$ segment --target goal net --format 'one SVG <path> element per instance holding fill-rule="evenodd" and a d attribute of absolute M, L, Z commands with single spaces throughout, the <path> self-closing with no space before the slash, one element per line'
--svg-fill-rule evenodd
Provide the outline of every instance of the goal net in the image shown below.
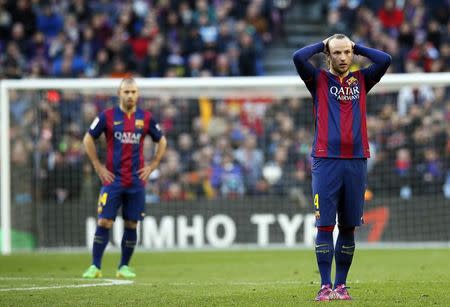
<path fill-rule="evenodd" d="M 302 81 L 296 77 L 136 79 L 140 90 L 139 106 L 152 112 L 162 127 L 169 142 L 168 150 L 158 170 L 152 174 L 146 187 L 146 215 L 139 228 L 139 245 L 148 249 L 254 246 L 292 247 L 312 244 L 315 235 L 313 201 L 311 195 L 311 146 L 314 130 L 312 103 L 308 92 Z M 114 79 L 1 80 L 0 128 L 1 212 L 2 253 L 25 249 L 88 247 L 91 243 L 94 231 L 100 182 L 84 153 L 82 138 L 92 121 L 100 111 L 118 103 L 116 95 L 120 80 Z M 368 96 L 367 103 L 369 140 L 372 156 L 368 161 L 368 182 L 363 226 L 357 232 L 357 241 L 371 243 L 390 243 L 450 244 L 450 101 L 450 73 L 434 74 L 386 75 Z M 119 215 L 112 232 L 111 245 L 120 245 L 123 222 Z M 155 149 L 149 139 L 144 148 L 146 161 L 150 160 Z M 99 151 L 101 158 L 105 146 L 100 138 Z"/>

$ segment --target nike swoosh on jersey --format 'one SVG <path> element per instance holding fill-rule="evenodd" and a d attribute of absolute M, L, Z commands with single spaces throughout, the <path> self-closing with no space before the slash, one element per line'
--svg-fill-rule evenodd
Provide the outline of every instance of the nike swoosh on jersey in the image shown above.
<path fill-rule="evenodd" d="M 328 246 L 328 244 L 320 244 L 315 246 L 317 248 L 318 248 L 326 246 Z"/>
<path fill-rule="evenodd" d="M 113 125 L 114 123 L 114 125 L 118 125 L 122 124 L 122 121 L 114 121 Z"/>

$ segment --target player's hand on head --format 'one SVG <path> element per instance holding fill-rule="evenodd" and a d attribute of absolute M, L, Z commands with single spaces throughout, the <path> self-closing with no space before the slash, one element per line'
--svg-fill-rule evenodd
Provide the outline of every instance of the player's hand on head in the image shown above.
<path fill-rule="evenodd" d="M 144 181 L 148 179 L 151 173 L 157 168 L 158 164 L 154 162 L 151 162 L 149 165 L 145 166 L 139 170 L 138 171 L 139 179 Z"/>
<path fill-rule="evenodd" d="M 329 36 L 331 37 L 328 37 L 322 41 L 324 45 L 324 47 L 323 52 L 326 53 L 328 52 L 326 47 L 328 40 L 333 36 Z"/>
<path fill-rule="evenodd" d="M 114 181 L 115 177 L 115 175 L 106 168 L 103 164 L 99 163 L 100 164 L 94 165 L 94 167 L 96 172 L 103 183 L 110 183 Z"/>

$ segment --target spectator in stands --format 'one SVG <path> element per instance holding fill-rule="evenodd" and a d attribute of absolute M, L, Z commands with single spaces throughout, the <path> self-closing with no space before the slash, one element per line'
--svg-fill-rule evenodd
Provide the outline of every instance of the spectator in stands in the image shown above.
<path fill-rule="evenodd" d="M 408 86 L 404 87 L 400 90 L 398 94 L 397 105 L 397 111 L 399 116 L 405 116 L 408 112 L 410 106 L 415 104 L 422 106 L 427 106 L 433 102 L 434 98 L 434 94 L 430 86 L 423 85 L 425 86 L 413 87 Z"/>
<path fill-rule="evenodd" d="M 254 1 L 247 7 L 245 19 L 247 23 L 252 26 L 262 39 L 266 43 L 271 41 L 272 39 L 271 33 L 269 31 L 269 22 L 262 14 L 263 7 L 262 6 L 262 2 L 256 2 Z"/>
<path fill-rule="evenodd" d="M 233 76 L 232 73 L 229 61 L 227 55 L 222 53 L 217 56 L 213 75 L 219 77 L 229 77 Z"/>
<path fill-rule="evenodd" d="M 213 166 L 212 170 L 211 179 L 211 183 L 212 187 L 216 189 L 216 194 L 226 198 L 235 198 L 244 195 L 246 188 L 244 182 L 244 176 L 242 168 L 239 164 L 235 161 L 231 152 L 225 152 L 220 163 Z"/>
<path fill-rule="evenodd" d="M 239 71 L 242 76 L 251 76 L 257 74 L 257 67 L 256 65 L 257 53 L 254 47 L 254 41 L 252 36 L 245 31 L 240 34 L 240 44 L 239 67 Z"/>
<path fill-rule="evenodd" d="M 11 145 L 11 167 L 13 171 L 11 173 L 11 199 L 14 206 L 31 205 L 33 202 L 33 176 L 30 176 L 32 149 L 31 143 L 22 138 L 17 138 Z"/>
<path fill-rule="evenodd" d="M 331 27 L 333 33 L 339 33 L 350 34 L 354 27 L 356 12 L 357 3 L 349 3 L 355 1 L 342 0 L 337 1 L 333 1 L 329 3 L 328 21 Z"/>
<path fill-rule="evenodd" d="M 68 9 L 68 11 L 72 13 L 80 24 L 88 24 L 90 19 L 92 15 L 92 13 L 87 2 L 89 0 L 74 0 L 70 2 Z M 23 1 L 27 1 L 25 0 L 20 0 Z"/>
<path fill-rule="evenodd" d="M 266 180 L 269 182 L 270 186 L 268 193 L 273 195 L 282 196 L 286 196 L 289 190 L 292 185 L 292 170 L 295 168 L 291 168 L 288 164 L 288 151 L 286 147 L 280 146 L 276 148 L 273 158 L 267 162 L 263 168 L 263 174 Z"/>
<path fill-rule="evenodd" d="M 269 40 L 265 39 L 270 23 L 270 1 L 253 0 L 245 1 L 132 1 L 94 1 L 78 0 L 64 1 L 64 5 L 40 1 L 19 0 L 5 4 L 0 1 L 0 78 L 75 77 L 83 76 L 96 77 L 120 76 L 129 72 L 146 77 L 207 75 L 222 76 L 262 75 L 261 60 Z M 148 189 L 148 201 L 160 201 L 159 197 L 171 199 L 211 198 L 256 194 L 292 195 L 298 199 L 302 197 L 296 187 L 308 191 L 310 185 L 302 185 L 310 174 L 309 147 L 312 142 L 311 135 L 304 132 L 312 125 L 311 118 L 303 116 L 312 112 L 311 101 L 296 99 L 275 99 L 267 103 L 265 108 L 243 107 L 243 103 L 226 99 L 183 100 L 167 97 L 163 99 L 147 98 L 142 102 L 158 119 L 175 149 L 161 164 L 160 181 Z M 371 185 L 375 193 L 401 183 L 394 191 L 395 196 L 407 198 L 408 192 L 401 193 L 401 186 L 410 186 L 412 197 L 425 193 L 442 194 L 446 178 L 448 188 L 450 157 L 449 127 L 450 113 L 448 88 L 440 93 L 425 87 L 414 88 L 406 87 L 398 93 L 376 96 L 376 103 L 368 103 L 368 122 L 371 143 L 377 148 L 372 167 Z M 438 15 L 431 14 L 441 3 L 417 0 L 380 2 L 351 0 L 345 1 L 329 1 L 331 26 L 341 19 L 345 21 L 341 26 L 351 32 L 355 41 L 389 50 L 394 56 L 393 72 L 447 71 L 450 63 L 449 23 L 443 8 Z M 36 102 L 27 92 L 10 93 L 12 121 L 12 149 L 16 153 L 24 147 L 34 153 L 33 160 L 37 169 L 34 180 L 59 180 L 50 161 L 62 161 L 61 165 L 73 167 L 69 162 L 79 160 L 79 144 L 74 140 L 80 127 L 94 120 L 96 112 L 110 103 L 108 96 L 61 93 L 39 96 L 43 101 Z M 404 15 L 403 22 L 391 26 L 379 13 L 393 5 Z M 226 174 L 231 183 L 223 191 L 220 173 Z M 244 191 L 230 189 L 239 180 L 243 181 Z M 286 165 L 286 155 L 292 158 L 293 165 Z M 268 168 L 270 174 L 264 177 L 262 170 Z M 146 147 L 146 153 L 151 154 L 151 147 Z M 48 29 L 52 22 L 57 27 Z M 73 65 L 79 61 L 86 65 Z M 24 158 L 18 154 L 17 161 Z"/>
<path fill-rule="evenodd" d="M 257 193 L 257 187 L 262 177 L 261 171 L 264 163 L 264 158 L 263 153 L 257 146 L 257 139 L 253 134 L 248 134 L 243 144 L 239 148 L 235 150 L 234 155 L 235 159 L 242 166 L 244 174 L 244 179 L 245 185 L 247 189 L 247 193 L 251 195 Z"/>
<path fill-rule="evenodd" d="M 427 28 L 426 41 L 432 43 L 435 48 L 439 49 L 441 45 L 442 39 L 442 37 L 439 24 L 436 19 L 435 21 L 434 19 L 428 23 Z"/>
<path fill-rule="evenodd" d="M 7 9 L 5 2 L 1 2 L 0 5 L 0 39 L 2 43 L 2 45 L 4 45 L 9 37 L 11 28 L 11 26 L 13 22 L 11 14 Z"/>
<path fill-rule="evenodd" d="M 395 174 L 396 180 L 394 181 L 398 186 L 398 192 L 400 197 L 404 199 L 411 199 L 413 191 L 412 190 L 413 171 L 411 156 L 409 150 L 405 148 L 401 148 L 396 151 L 395 170 Z"/>
<path fill-rule="evenodd" d="M 68 1 L 61 6 L 47 0 L 32 6 L 30 0 L 20 0 L 16 3 L 0 6 L 0 35 L 0 48 L 6 49 L 6 45 L 12 40 L 16 42 L 26 63 L 35 58 L 39 57 L 39 64 L 27 65 L 27 70 L 20 69 L 13 75 L 17 78 L 31 74 L 35 77 L 44 76 L 72 77 L 79 76 L 96 77 L 109 76 L 112 70 L 113 76 L 119 76 L 131 72 L 149 77 L 187 76 L 191 75 L 185 68 L 191 55 L 197 53 L 202 56 L 203 68 L 199 74 L 203 76 L 216 75 L 226 76 L 249 75 L 260 75 L 264 73 L 261 60 L 264 52 L 263 41 L 266 45 L 271 41 L 270 24 L 275 21 L 271 13 L 272 6 L 271 1 L 254 0 L 243 3 L 231 1 L 211 1 L 203 0 L 147 3 L 143 1 L 132 2 L 117 2 L 74 0 Z M 67 42 L 73 42 L 75 51 L 74 57 L 83 59 L 86 66 L 82 74 L 70 64 L 70 59 L 60 59 Z M 247 29 L 247 35 L 242 34 L 243 29 Z M 58 69 L 46 69 L 56 65 Z M 39 35 L 32 37 L 38 31 Z"/>
<path fill-rule="evenodd" d="M 69 77 L 73 77 L 82 76 L 84 73 L 86 68 L 86 64 L 83 58 L 79 56 L 75 53 L 75 47 L 73 43 L 66 43 L 64 49 L 63 54 L 54 61 L 53 67 L 52 74 L 56 76 Z"/>
<path fill-rule="evenodd" d="M 141 63 L 140 68 L 141 66 L 141 72 L 140 72 L 143 77 L 162 77 L 164 74 L 167 68 L 166 56 L 165 56 L 160 43 L 155 41 L 150 43 L 147 51 L 147 55 L 146 55 Z"/>
<path fill-rule="evenodd" d="M 444 177 L 442 161 L 441 161 L 437 152 L 434 148 L 427 148 L 424 152 L 424 161 L 418 164 L 417 168 L 419 173 L 421 177 L 421 182 L 420 186 L 423 193 L 432 194 L 439 193 L 444 182 Z"/>
<path fill-rule="evenodd" d="M 23 56 L 28 56 L 30 51 L 29 50 L 29 42 L 26 38 L 25 35 L 25 31 L 24 27 L 22 23 L 14 23 L 11 30 L 10 42 L 14 42 L 17 46 L 21 54 L 25 55 Z"/>
<path fill-rule="evenodd" d="M 7 44 L 6 49 L 6 53 L 1 56 L 0 61 L 3 67 L 2 66 L 3 71 L 3 75 L 7 78 L 16 79 L 20 79 L 24 74 L 26 70 L 26 61 L 24 55 L 21 53 L 17 43 L 12 41 Z"/>
<path fill-rule="evenodd" d="M 234 39 L 233 38 L 230 23 L 225 21 L 220 24 L 217 36 L 216 48 L 217 52 L 221 53 L 225 53 L 230 45 L 232 44 Z"/>
<path fill-rule="evenodd" d="M 44 3 L 41 7 L 37 14 L 37 29 L 45 34 L 44 35 L 50 39 L 54 38 L 57 35 L 63 30 L 64 24 L 64 16 L 57 12 L 50 3 Z"/>
<path fill-rule="evenodd" d="M 90 26 L 85 26 L 82 32 L 79 43 L 77 45 L 76 53 L 81 56 L 87 65 L 92 66 L 93 62 L 97 54 L 101 47 L 101 42 L 95 36 L 94 29 Z"/>
<path fill-rule="evenodd" d="M 162 194 L 161 196 L 161 200 L 166 201 L 185 201 L 189 199 L 188 195 L 179 182 L 173 181 L 175 182 L 170 182 L 167 188 Z"/>
<path fill-rule="evenodd" d="M 31 5 L 30 0 L 19 0 L 13 5 L 11 12 L 12 20 L 14 24 L 22 24 L 24 28 L 24 32 L 27 37 L 31 37 L 35 33 L 37 26 L 36 14 Z"/>
<path fill-rule="evenodd" d="M 180 155 L 180 159 L 181 169 L 182 172 L 185 172 L 193 170 L 194 166 L 194 162 L 193 158 L 194 152 L 193 144 L 193 140 L 191 135 L 187 133 L 181 133 L 178 137 L 177 145 L 177 149 Z"/>
<path fill-rule="evenodd" d="M 378 12 L 378 17 L 380 20 L 384 29 L 393 36 L 397 36 L 399 28 L 403 22 L 403 13 L 401 9 L 397 8 L 395 0 L 385 0 L 382 8 Z"/>
<path fill-rule="evenodd" d="M 188 65 L 186 68 L 186 76 L 189 77 L 200 77 L 203 69 L 203 56 L 197 53 L 195 53 L 190 55 L 188 61 Z"/>

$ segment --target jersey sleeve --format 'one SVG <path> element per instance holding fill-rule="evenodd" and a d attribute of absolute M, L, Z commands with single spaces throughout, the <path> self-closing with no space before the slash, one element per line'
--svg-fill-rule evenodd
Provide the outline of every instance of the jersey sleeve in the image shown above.
<path fill-rule="evenodd" d="M 150 120 L 148 131 L 148 136 L 149 134 L 154 142 L 159 142 L 163 135 L 162 131 L 159 124 L 152 118 Z"/>
<path fill-rule="evenodd" d="M 105 131 L 106 125 L 106 116 L 104 112 L 101 113 L 101 114 L 94 119 L 89 128 L 88 133 L 93 137 L 96 139 Z"/>
<path fill-rule="evenodd" d="M 374 63 L 368 67 L 361 70 L 365 80 L 366 86 L 366 92 L 369 92 L 374 85 L 379 82 L 382 77 L 386 72 L 391 62 L 391 56 L 385 52 L 375 49 L 366 47 L 356 44 L 354 48 L 355 54 L 364 56 L 371 60 Z"/>
<path fill-rule="evenodd" d="M 316 84 L 316 78 L 320 70 L 314 67 L 309 61 L 312 56 L 323 51 L 324 46 L 323 42 L 322 42 L 306 46 L 296 51 L 293 55 L 293 61 L 295 65 L 298 74 L 304 82 L 311 94 L 314 95 Z"/>

